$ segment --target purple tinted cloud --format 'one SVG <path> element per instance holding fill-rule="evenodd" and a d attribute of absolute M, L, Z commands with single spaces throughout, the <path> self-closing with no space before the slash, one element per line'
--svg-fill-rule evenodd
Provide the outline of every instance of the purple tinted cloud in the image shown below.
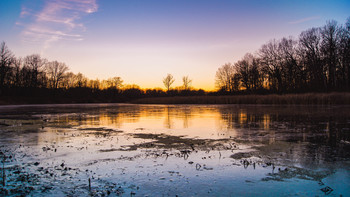
<path fill-rule="evenodd" d="M 34 11 L 30 9 L 23 5 L 20 15 L 21 20 L 30 19 L 26 22 L 17 22 L 18 25 L 23 25 L 22 37 L 24 41 L 29 42 L 38 42 L 43 44 L 43 50 L 48 48 L 55 42 L 61 40 L 74 40 L 78 41 L 83 39 L 81 33 L 85 31 L 85 25 L 79 20 L 84 16 L 92 13 L 97 11 L 98 7 L 96 0 L 50 0 L 45 2 L 45 4 L 41 10 Z"/>

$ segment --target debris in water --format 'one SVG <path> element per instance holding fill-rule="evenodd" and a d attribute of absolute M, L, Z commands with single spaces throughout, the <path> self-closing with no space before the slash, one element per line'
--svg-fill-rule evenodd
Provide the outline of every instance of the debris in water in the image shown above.
<path fill-rule="evenodd" d="M 198 162 L 196 165 L 196 170 L 200 170 L 201 166 Z"/>
<path fill-rule="evenodd" d="M 327 195 L 329 194 L 334 190 L 328 186 L 325 187 L 320 190 L 326 194 Z"/>

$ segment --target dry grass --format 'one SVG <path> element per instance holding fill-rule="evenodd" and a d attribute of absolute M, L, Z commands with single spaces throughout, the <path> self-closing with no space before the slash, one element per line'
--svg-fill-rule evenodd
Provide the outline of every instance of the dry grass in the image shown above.
<path fill-rule="evenodd" d="M 244 95 L 222 96 L 199 96 L 177 97 L 166 97 L 150 98 L 138 99 L 131 102 L 131 103 L 144 104 L 261 104 L 284 105 L 350 105 L 350 93 L 307 93 L 305 94 L 292 94 L 278 95 L 274 94 L 270 95 Z"/>

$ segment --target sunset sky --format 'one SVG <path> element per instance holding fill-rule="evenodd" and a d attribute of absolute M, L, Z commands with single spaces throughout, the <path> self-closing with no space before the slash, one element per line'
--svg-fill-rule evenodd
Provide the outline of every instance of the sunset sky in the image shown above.
<path fill-rule="evenodd" d="M 162 80 L 168 73 L 173 74 L 176 80 L 174 86 L 182 86 L 182 76 L 188 75 L 193 81 L 193 87 L 210 90 L 214 89 L 215 75 L 217 68 L 228 62 L 234 62 L 238 60 L 248 52 L 255 52 L 261 45 L 274 38 L 278 39 L 289 36 L 297 38 L 300 32 L 309 28 L 322 26 L 328 21 L 334 19 L 340 24 L 344 24 L 350 12 L 350 0 L 316 0 L 312 1 L 300 0 L 268 0 L 264 1 L 258 0 L 121 0 L 0 0 L 0 42 L 4 41 L 17 57 L 22 57 L 36 53 L 49 60 L 55 60 L 66 63 L 74 73 L 80 72 L 92 79 L 106 79 L 110 77 L 118 76 L 122 78 L 125 84 L 136 84 L 143 88 L 163 87 Z"/>

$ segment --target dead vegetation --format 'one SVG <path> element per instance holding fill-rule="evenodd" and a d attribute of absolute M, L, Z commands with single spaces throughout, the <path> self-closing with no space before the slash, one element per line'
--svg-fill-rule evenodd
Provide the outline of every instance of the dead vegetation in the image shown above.
<path fill-rule="evenodd" d="M 167 97 L 147 98 L 135 100 L 130 103 L 145 104 L 261 104 L 284 105 L 350 105 L 350 93 L 307 93 L 305 94 L 289 94 L 279 95 L 275 94 L 269 95 L 240 95 L 218 96 L 189 96 Z"/>

